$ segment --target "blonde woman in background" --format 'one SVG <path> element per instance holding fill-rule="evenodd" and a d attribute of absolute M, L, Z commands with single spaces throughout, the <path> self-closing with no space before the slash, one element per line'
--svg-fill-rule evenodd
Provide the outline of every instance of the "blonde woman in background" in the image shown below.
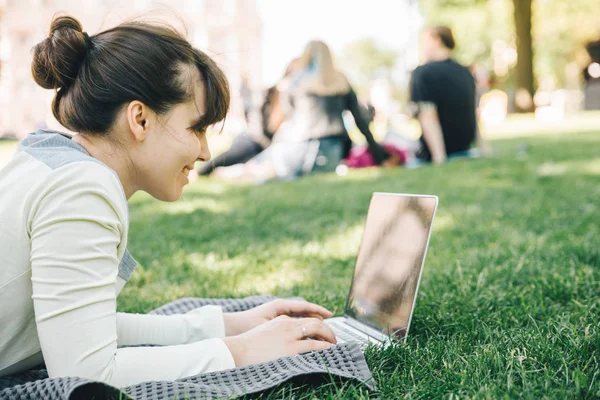
<path fill-rule="evenodd" d="M 282 180 L 290 180 L 309 173 L 332 171 L 349 153 L 352 143 L 344 124 L 342 116 L 344 111 L 350 111 L 360 131 L 365 137 L 370 151 L 378 165 L 389 157 L 384 148 L 375 141 L 367 123 L 360 112 L 357 96 L 343 73 L 336 69 L 328 46 L 323 41 L 311 41 L 306 46 L 303 54 L 300 58 L 297 72 L 279 85 L 281 106 L 284 112 L 284 119 L 270 147 L 250 162 L 245 172 L 252 177 L 261 180 L 277 179 Z"/>

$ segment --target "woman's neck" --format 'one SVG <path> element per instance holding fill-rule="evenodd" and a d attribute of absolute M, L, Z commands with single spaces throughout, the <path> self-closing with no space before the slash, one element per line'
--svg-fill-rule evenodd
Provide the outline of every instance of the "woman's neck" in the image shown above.
<path fill-rule="evenodd" d="M 83 147 L 92 157 L 100 161 L 116 172 L 124 190 L 127 200 L 138 190 L 135 184 L 135 171 L 128 161 L 129 159 L 124 150 L 118 146 L 105 139 L 81 133 L 73 136 L 72 140 Z"/>

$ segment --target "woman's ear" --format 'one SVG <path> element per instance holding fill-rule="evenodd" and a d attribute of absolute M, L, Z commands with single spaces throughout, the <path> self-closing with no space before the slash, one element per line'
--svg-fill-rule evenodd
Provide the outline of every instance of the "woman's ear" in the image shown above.
<path fill-rule="evenodd" d="M 129 128 L 136 142 L 142 142 L 146 139 L 149 129 L 149 110 L 147 106 L 141 102 L 136 100 L 129 103 L 126 110 L 126 116 Z"/>

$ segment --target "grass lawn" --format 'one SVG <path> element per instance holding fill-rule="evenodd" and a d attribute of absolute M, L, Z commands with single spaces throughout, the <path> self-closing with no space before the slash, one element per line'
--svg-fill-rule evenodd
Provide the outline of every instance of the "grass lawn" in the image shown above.
<path fill-rule="evenodd" d="M 0 169 L 9 162 L 13 155 L 17 147 L 18 141 L 14 140 L 0 140 Z"/>
<path fill-rule="evenodd" d="M 378 398 L 449 398 L 453 396 L 485 398 L 592 398 L 600 396 L 600 204 L 600 133 L 578 133 L 493 141 L 497 156 L 483 160 L 456 161 L 441 167 L 427 167 L 417 170 L 354 170 L 349 176 L 321 175 L 286 184 L 269 184 L 258 187 L 228 185 L 201 179 L 188 187 L 182 200 L 172 204 L 160 203 L 141 193 L 131 200 L 130 250 L 141 264 L 119 298 L 120 311 L 145 312 L 166 302 L 185 296 L 210 297 L 234 297 L 270 293 L 280 296 L 301 296 L 342 314 L 371 193 L 375 191 L 437 194 L 440 202 L 408 343 L 380 353 L 369 349 L 365 355 L 379 386 Z M 284 387 L 270 397 L 284 398 L 367 397 L 368 393 L 361 384 L 331 384 L 318 389 Z M 527 155 L 518 156 L 522 143 L 528 143 Z"/>
<path fill-rule="evenodd" d="M 9 147 L 14 148 L 16 145 L 18 141 L 16 140 L 0 140 L 0 148 L 4 148 L 4 147 L 8 148 Z"/>

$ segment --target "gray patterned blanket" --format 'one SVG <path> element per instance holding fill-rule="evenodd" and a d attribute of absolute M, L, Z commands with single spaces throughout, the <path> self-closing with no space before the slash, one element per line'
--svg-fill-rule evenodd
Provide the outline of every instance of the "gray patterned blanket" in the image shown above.
<path fill-rule="evenodd" d="M 304 384 L 317 384 L 321 382 L 329 382 L 333 379 L 352 380 L 364 383 L 369 389 L 374 389 L 374 382 L 361 350 L 356 344 L 343 344 L 322 351 L 304 354 L 294 357 L 286 357 L 271 362 L 223 371 L 208 373 L 172 381 L 151 381 L 119 389 L 103 383 L 77 377 L 49 378 L 46 369 L 33 370 L 20 375 L 0 378 L 0 399 L 18 400 L 32 399 L 64 400 L 79 399 L 148 399 L 157 400 L 181 398 L 188 399 L 229 399 L 247 395 L 256 395 L 272 389 L 285 382 L 300 382 Z M 273 299 L 273 296 L 254 296 L 241 299 L 209 299 L 185 298 L 166 304 L 150 313 L 168 315 L 186 312 L 205 305 L 219 305 L 227 312 L 238 312 L 257 306 Z"/>

